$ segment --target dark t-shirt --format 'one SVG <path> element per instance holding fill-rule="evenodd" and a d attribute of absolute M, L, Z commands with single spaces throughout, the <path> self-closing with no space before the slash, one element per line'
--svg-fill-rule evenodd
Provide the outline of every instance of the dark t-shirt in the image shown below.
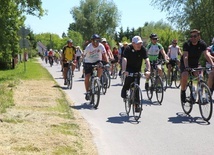
<path fill-rule="evenodd" d="M 189 67 L 194 68 L 198 66 L 200 57 L 201 57 L 201 55 L 203 52 L 204 51 L 207 49 L 207 45 L 206 44 L 203 40 L 199 40 L 197 44 L 198 45 L 194 45 L 189 41 L 185 42 L 183 45 L 183 51 L 187 51 L 188 53 L 188 62 Z M 184 64 L 183 57 L 182 55 L 181 59 L 181 63 Z"/>
<path fill-rule="evenodd" d="M 132 45 L 128 45 L 125 49 L 124 52 L 124 56 L 127 60 L 127 64 L 126 71 L 131 72 L 139 72 L 141 71 L 142 61 L 144 59 L 148 58 L 148 57 L 145 47 L 141 46 L 141 49 L 139 51 L 135 51 Z"/>

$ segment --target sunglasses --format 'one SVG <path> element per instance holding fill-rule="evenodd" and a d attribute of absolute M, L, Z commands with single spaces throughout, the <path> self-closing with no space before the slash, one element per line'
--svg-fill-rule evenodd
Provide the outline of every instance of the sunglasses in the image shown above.
<path fill-rule="evenodd" d="M 95 43 L 99 43 L 101 41 L 99 40 L 94 40 Z"/>
<path fill-rule="evenodd" d="M 178 43 L 174 43 L 172 44 L 176 44 Z"/>
<path fill-rule="evenodd" d="M 157 38 L 152 38 L 152 40 L 157 40 Z"/>
<path fill-rule="evenodd" d="M 191 35 L 190 38 L 197 38 L 199 36 L 197 35 Z"/>

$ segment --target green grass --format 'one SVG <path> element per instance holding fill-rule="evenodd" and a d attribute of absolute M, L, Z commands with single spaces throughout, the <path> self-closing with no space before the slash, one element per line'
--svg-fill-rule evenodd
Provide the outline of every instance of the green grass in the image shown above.
<path fill-rule="evenodd" d="M 35 59 L 30 59 L 27 62 L 18 64 L 15 69 L 12 70 L 8 70 L 0 71 L 0 113 L 2 113 L 6 112 L 6 109 L 14 105 L 13 96 L 13 88 L 17 85 L 19 84 L 20 80 L 33 80 L 48 79 L 52 79 L 51 75 L 49 74 L 47 70 L 42 67 L 41 66 L 38 62 L 37 64 L 37 60 L 34 58 Z"/>

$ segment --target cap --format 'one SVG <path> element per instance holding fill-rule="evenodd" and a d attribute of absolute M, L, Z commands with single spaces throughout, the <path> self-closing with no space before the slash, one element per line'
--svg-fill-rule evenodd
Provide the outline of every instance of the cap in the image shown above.
<path fill-rule="evenodd" d="M 128 42 L 124 41 L 123 44 L 124 45 L 128 45 Z"/>
<path fill-rule="evenodd" d="M 106 38 L 102 38 L 101 41 L 102 42 L 107 42 Z"/>
<path fill-rule="evenodd" d="M 132 43 L 139 44 L 137 43 L 142 43 L 143 42 L 140 36 L 134 36 L 132 39 Z"/>

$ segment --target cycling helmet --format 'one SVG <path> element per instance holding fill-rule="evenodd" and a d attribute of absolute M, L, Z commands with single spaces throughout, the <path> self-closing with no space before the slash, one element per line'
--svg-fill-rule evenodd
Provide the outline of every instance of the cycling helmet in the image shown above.
<path fill-rule="evenodd" d="M 68 42 L 66 43 L 72 43 L 74 42 L 70 39 L 66 41 Z"/>
<path fill-rule="evenodd" d="M 100 36 L 97 34 L 93 34 L 91 37 L 92 40 L 96 39 L 100 39 Z"/>
<path fill-rule="evenodd" d="M 153 38 L 158 38 L 158 36 L 157 35 L 152 33 L 150 36 L 151 40 Z"/>

